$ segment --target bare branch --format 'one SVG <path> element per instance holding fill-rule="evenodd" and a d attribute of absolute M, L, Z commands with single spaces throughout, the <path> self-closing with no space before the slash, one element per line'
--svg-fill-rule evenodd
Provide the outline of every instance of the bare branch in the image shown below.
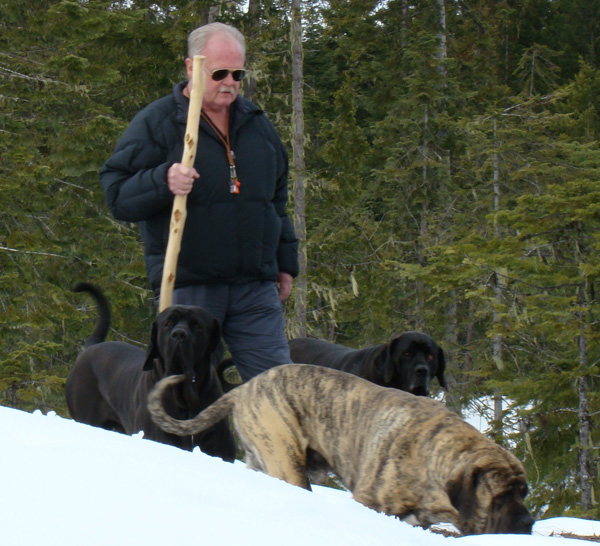
<path fill-rule="evenodd" d="M 64 259 L 68 259 L 68 256 L 63 256 L 58 254 L 42 252 L 35 251 L 31 251 L 16 249 L 8 247 L 0 246 L 0 250 L 10 252 L 14 252 L 23 254 L 27 254 L 45 256 L 56 257 Z"/>

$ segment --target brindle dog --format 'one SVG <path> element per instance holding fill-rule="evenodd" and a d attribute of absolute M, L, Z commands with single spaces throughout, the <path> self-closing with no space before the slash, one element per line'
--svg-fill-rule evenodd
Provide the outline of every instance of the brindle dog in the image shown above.
<path fill-rule="evenodd" d="M 197 446 L 207 454 L 234 461 L 236 453 L 235 441 L 226 420 L 220 420 L 201 433 L 183 436 L 166 433 L 154 424 L 147 409 L 147 397 L 157 381 L 173 374 L 183 374 L 184 382 L 169 390 L 164 400 L 168 412 L 180 419 L 187 419 L 216 401 L 223 393 L 215 371 L 215 364 L 220 361 L 223 353 L 220 324 L 212 315 L 198 307 L 177 305 L 167 308 L 158 315 L 152 327 L 151 338 L 147 351 L 127 343 L 116 341 L 104 341 L 109 330 L 110 314 L 108 302 L 98 287 L 87 283 L 80 283 L 75 290 L 88 292 L 96 299 L 99 309 L 98 323 L 94 332 L 87 341 L 67 379 L 66 386 L 66 400 L 72 417 L 79 422 L 128 434 L 143 431 L 145 438 L 189 450 Z"/>
<path fill-rule="evenodd" d="M 519 460 L 436 401 L 426 397 L 419 397 L 396 389 L 384 388 L 345 372 L 310 365 L 290 364 L 268 370 L 226 394 L 218 401 L 189 421 L 178 421 L 165 414 L 162 401 L 163 393 L 183 378 L 170 377 L 160 381 L 149 397 L 149 410 L 158 426 L 174 434 L 193 434 L 203 430 L 232 413 L 234 426 L 246 451 L 247 466 L 310 490 L 311 452 L 326 462 L 357 501 L 371 508 L 425 527 L 440 522 L 452 523 L 465 534 L 492 533 L 531 533 L 533 520 L 523 501 L 527 491 L 525 472 Z"/>

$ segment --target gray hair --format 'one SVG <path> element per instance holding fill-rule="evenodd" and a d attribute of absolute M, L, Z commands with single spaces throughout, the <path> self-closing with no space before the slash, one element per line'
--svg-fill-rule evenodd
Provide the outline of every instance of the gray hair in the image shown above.
<path fill-rule="evenodd" d="M 188 57 L 192 59 L 194 55 L 200 55 L 206 46 L 209 40 L 215 36 L 220 35 L 225 35 L 236 41 L 241 45 L 244 56 L 245 56 L 245 39 L 241 32 L 232 26 L 221 23 L 215 22 L 197 28 L 189 34 L 188 41 Z"/>

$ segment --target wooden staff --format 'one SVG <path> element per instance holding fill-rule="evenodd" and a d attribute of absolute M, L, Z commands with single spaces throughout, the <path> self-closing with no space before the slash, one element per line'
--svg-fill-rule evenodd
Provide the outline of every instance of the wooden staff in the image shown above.
<path fill-rule="evenodd" d="M 160 293 L 159 312 L 172 305 L 173 292 L 175 283 L 177 263 L 187 214 L 187 195 L 175 195 L 170 224 L 170 232 L 165 257 Z M 187 167 L 193 168 L 196 154 L 201 109 L 205 85 L 204 65 L 205 57 L 197 55 L 193 57 L 192 83 L 184 144 L 183 157 L 181 163 Z"/>

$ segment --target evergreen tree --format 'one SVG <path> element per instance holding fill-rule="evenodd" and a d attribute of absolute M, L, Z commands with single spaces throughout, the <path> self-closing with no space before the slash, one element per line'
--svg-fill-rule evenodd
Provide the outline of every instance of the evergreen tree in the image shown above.
<path fill-rule="evenodd" d="M 97 172 L 125 126 L 124 118 L 157 94 L 150 82 L 161 85 L 167 75 L 161 71 L 160 56 L 144 48 L 145 41 L 133 42 L 130 36 L 154 29 L 139 10 L 114 8 L 111 2 L 9 1 L 2 4 L 2 75 L 0 93 L 3 108 L 0 142 L 2 157 L 0 176 L 4 196 L 0 213 L 0 266 L 2 277 L 0 384 L 7 404 L 22 408 L 48 407 L 65 413 L 62 386 L 78 349 L 92 329 L 96 311 L 88 310 L 89 321 L 77 306 L 90 303 L 69 293 L 75 283 L 84 279 L 96 282 L 105 288 L 118 311 L 114 326 L 125 337 L 145 341 L 149 324 L 149 298 L 138 234 L 131 226 L 113 221 L 105 207 Z M 151 58 L 155 69 L 152 77 L 144 66 Z M 127 321 L 129 312 L 144 319 Z"/>
<path fill-rule="evenodd" d="M 516 404 L 527 427 L 506 440 L 515 441 L 533 479 L 533 490 L 530 501 L 536 510 L 547 510 L 546 515 L 555 515 L 567 508 L 577 513 L 590 513 L 592 506 L 590 488 L 595 483 L 592 432 L 593 415 L 598 402 L 592 387 L 598 359 L 598 338 L 593 326 L 597 320 L 594 295 L 597 282 L 597 236 L 599 216 L 597 180 L 599 160 L 596 136 L 582 130 L 581 114 L 566 117 L 563 112 L 576 101 L 587 110 L 591 106 L 580 98 L 594 94 L 589 85 L 597 85 L 597 76 L 587 67 L 576 85 L 555 94 L 553 102 L 523 101 L 505 112 L 511 114 L 502 120 L 502 129 L 486 148 L 484 133 L 474 133 L 479 150 L 490 156 L 496 139 L 501 143 L 495 152 L 501 153 L 505 186 L 520 190 L 504 198 L 502 209 L 487 216 L 488 226 L 440 249 L 436 264 L 437 273 L 446 272 L 445 281 L 451 284 L 459 271 L 465 279 L 481 279 L 465 295 L 476 303 L 482 339 L 501 336 L 504 348 L 504 360 L 499 367 L 485 344 L 482 351 L 472 350 L 471 355 L 478 361 L 477 370 L 465 371 L 476 381 L 470 388 L 471 395 L 493 394 L 498 388 Z M 497 299 L 491 280 L 498 276 L 503 298 Z M 460 270 L 451 271 L 446 262 L 458 265 L 454 256 L 460 256 Z M 502 237 L 492 237 L 496 225 L 502 227 Z M 501 319 L 489 321 L 492 309 Z"/>
<path fill-rule="evenodd" d="M 582 0 L 569 2 L 473 0 L 451 4 L 438 0 L 333 0 L 295 4 L 303 19 L 304 170 L 306 191 L 308 326 L 310 333 L 357 347 L 380 342 L 396 331 L 419 328 L 435 336 L 450 357 L 451 390 L 445 400 L 456 409 L 481 396 L 505 395 L 502 441 L 516 450 L 526 464 L 532 488 L 529 504 L 541 515 L 595 514 L 593 487 L 597 488 L 595 439 L 598 348 L 596 292 L 598 288 L 598 149 L 600 102 L 597 8 Z M 98 283 L 107 293 L 115 310 L 112 337 L 145 346 L 155 308 L 146 277 L 137 226 L 114 221 L 106 207 L 97 174 L 126 125 L 143 106 L 167 93 L 182 79 L 187 33 L 202 23 L 217 20 L 236 25 L 247 36 L 247 77 L 241 90 L 271 117 L 288 148 L 292 150 L 292 70 L 290 5 L 287 0 L 217 2 L 177 0 L 6 0 L 0 7 L 0 184 L 4 193 L 0 208 L 0 389 L 2 403 L 26 409 L 43 408 L 66 414 L 61 387 L 84 339 L 92 331 L 96 313 L 84 296 L 71 294 L 71 287 L 81 279 Z"/>

